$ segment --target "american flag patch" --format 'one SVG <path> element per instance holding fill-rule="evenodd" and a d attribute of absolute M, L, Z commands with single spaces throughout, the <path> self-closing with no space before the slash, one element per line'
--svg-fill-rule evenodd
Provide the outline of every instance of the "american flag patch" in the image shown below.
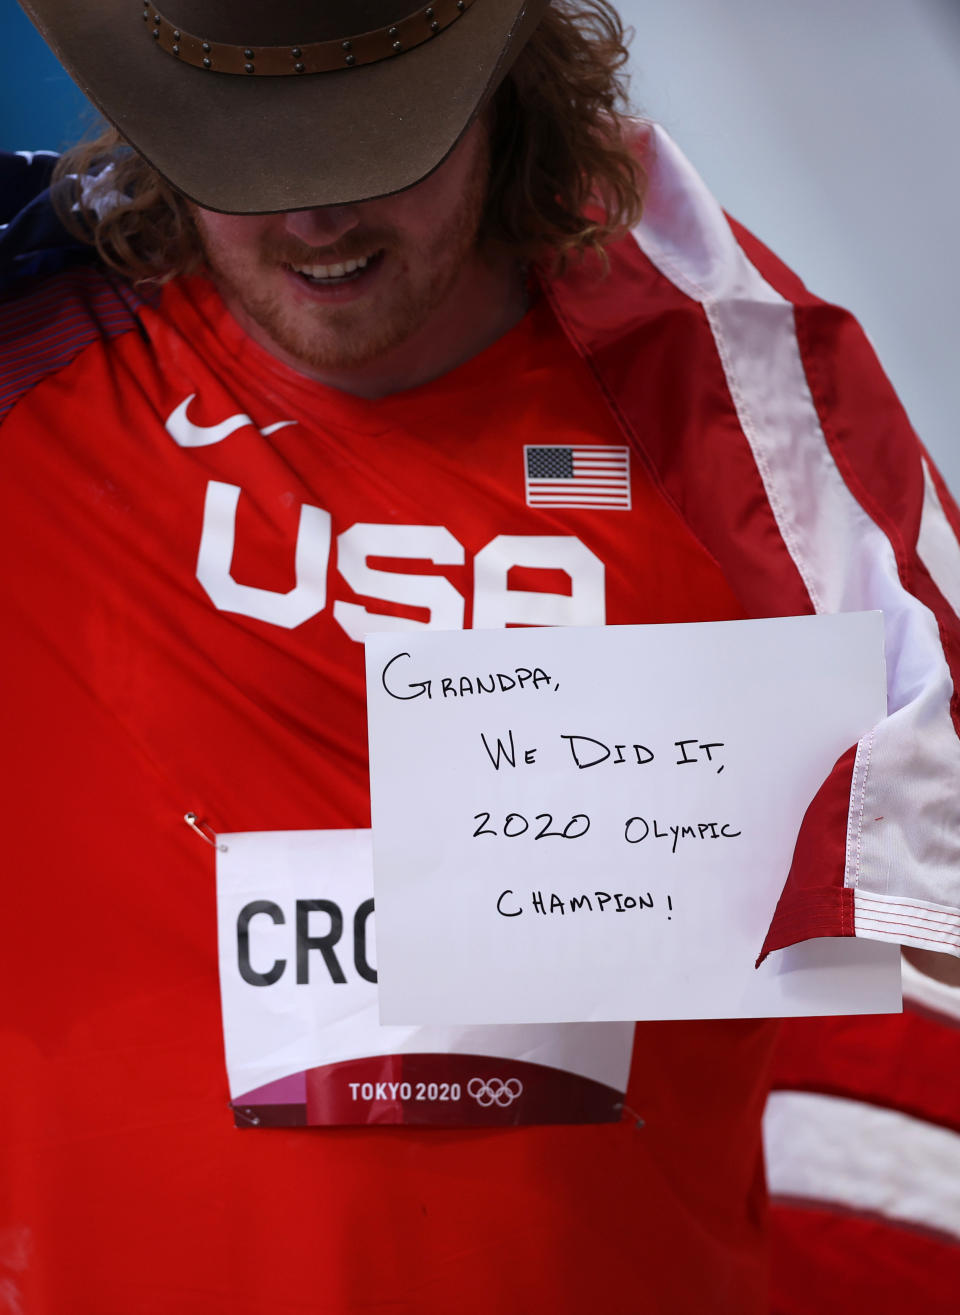
<path fill-rule="evenodd" d="M 600 508 L 631 509 L 629 450 L 626 446 L 584 445 L 580 446 L 549 445 L 545 446 L 524 446 L 526 504 L 531 507 Z"/>

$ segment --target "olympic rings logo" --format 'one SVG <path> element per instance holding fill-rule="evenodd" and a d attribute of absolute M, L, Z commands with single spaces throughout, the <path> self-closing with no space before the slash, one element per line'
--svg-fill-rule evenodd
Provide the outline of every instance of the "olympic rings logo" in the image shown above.
<path fill-rule="evenodd" d="M 505 1081 L 497 1077 L 487 1080 L 472 1078 L 467 1085 L 467 1092 L 481 1107 L 489 1107 L 495 1104 L 501 1107 L 508 1107 L 523 1093 L 523 1084 L 519 1079 L 511 1078 Z"/>

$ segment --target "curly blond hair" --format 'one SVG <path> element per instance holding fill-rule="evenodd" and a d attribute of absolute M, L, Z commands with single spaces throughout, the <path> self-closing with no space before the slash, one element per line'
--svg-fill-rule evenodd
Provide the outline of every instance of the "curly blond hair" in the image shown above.
<path fill-rule="evenodd" d="M 644 174 L 626 139 L 623 113 L 627 106 L 626 41 L 622 20 L 608 0 L 555 0 L 497 91 L 487 112 L 491 128 L 491 172 L 481 237 L 508 243 L 522 259 L 565 263 L 569 258 L 590 251 L 601 253 L 606 242 L 639 220 L 643 200 Z M 55 173 L 54 200 L 69 231 L 95 246 L 103 262 L 133 282 L 161 282 L 199 270 L 204 259 L 191 203 L 125 142 L 115 128 L 106 125 L 96 138 L 73 147 L 62 156 Z M 77 178 L 82 181 L 82 203 L 76 207 Z"/>

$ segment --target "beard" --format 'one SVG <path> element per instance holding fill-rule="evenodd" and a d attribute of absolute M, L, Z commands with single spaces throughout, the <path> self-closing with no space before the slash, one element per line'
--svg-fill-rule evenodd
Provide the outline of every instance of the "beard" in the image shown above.
<path fill-rule="evenodd" d="M 317 249 L 288 233 L 264 231 L 256 248 L 238 247 L 205 224 L 202 211 L 194 215 L 207 265 L 225 301 L 240 321 L 277 354 L 309 372 L 349 370 L 370 364 L 413 338 L 452 293 L 466 264 L 480 255 L 478 239 L 487 192 L 488 154 L 485 149 L 452 208 L 433 222 L 417 225 L 414 233 L 402 225 L 360 223 L 328 248 Z M 374 252 L 379 268 L 369 294 L 342 302 L 312 302 L 288 286 L 292 267 L 340 263 L 370 256 Z"/>

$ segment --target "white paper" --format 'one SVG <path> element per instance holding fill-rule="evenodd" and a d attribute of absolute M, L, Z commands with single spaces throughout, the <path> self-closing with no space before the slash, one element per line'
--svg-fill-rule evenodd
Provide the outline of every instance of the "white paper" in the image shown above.
<path fill-rule="evenodd" d="M 753 967 L 785 880 L 803 813 L 838 757 L 885 715 L 882 615 L 859 614 L 681 625 L 376 634 L 366 638 L 381 1021 L 393 1023 L 484 1023 L 769 1016 L 895 1011 L 900 1008 L 898 948 L 870 941 L 819 940 L 771 956 L 758 971 Z"/>

